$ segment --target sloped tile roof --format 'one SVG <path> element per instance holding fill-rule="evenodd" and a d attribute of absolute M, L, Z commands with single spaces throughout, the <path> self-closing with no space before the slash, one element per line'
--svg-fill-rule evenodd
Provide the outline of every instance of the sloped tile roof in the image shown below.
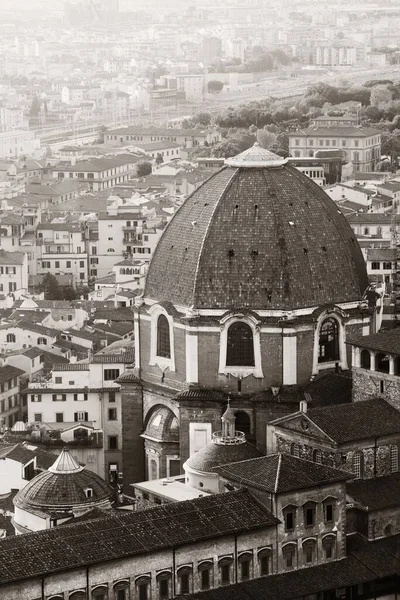
<path fill-rule="evenodd" d="M 348 340 L 348 343 L 360 347 L 381 351 L 387 353 L 400 354 L 400 328 L 396 328 L 385 331 L 381 331 L 377 333 Z"/>
<path fill-rule="evenodd" d="M 400 473 L 394 473 L 389 476 L 365 480 L 355 480 L 347 485 L 347 493 L 349 497 L 366 508 L 370 511 L 384 510 L 385 509 L 399 506 L 400 490 Z"/>
<path fill-rule="evenodd" d="M 223 465 L 214 469 L 224 478 L 271 493 L 284 493 L 290 491 L 316 487 L 325 484 L 347 480 L 352 477 L 348 473 L 323 465 L 285 454 L 275 454 L 229 464 Z"/>
<path fill-rule="evenodd" d="M 25 371 L 16 367 L 9 365 L 5 365 L 7 366 L 0 367 L 0 383 L 3 383 L 12 379 L 19 376 L 24 375 Z"/>
<path fill-rule="evenodd" d="M 241 532 L 275 526 L 278 520 L 245 490 L 223 494 L 213 495 L 192 500 L 168 504 L 141 511 L 59 527 L 0 541 L 0 584 L 73 569 L 83 566 L 145 554 L 204 540 L 216 538 Z"/>
<path fill-rule="evenodd" d="M 400 412 L 390 404 L 381 398 L 352 403 L 313 408 L 309 409 L 307 415 L 316 425 L 338 444 L 342 444 L 363 439 L 379 437 L 396 433 L 400 433 Z"/>

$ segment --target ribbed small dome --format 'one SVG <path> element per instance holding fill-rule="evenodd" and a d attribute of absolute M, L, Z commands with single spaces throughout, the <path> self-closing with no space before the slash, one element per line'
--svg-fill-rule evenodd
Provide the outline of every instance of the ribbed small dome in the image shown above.
<path fill-rule="evenodd" d="M 69 510 L 73 507 L 85 505 L 89 507 L 112 499 L 114 491 L 100 476 L 79 465 L 65 448 L 50 469 L 39 474 L 35 477 L 21 490 L 17 494 L 14 499 L 14 504 L 18 507 L 29 512 L 37 510 L 45 512 Z M 90 489 L 90 494 L 86 491 Z"/>
<path fill-rule="evenodd" d="M 172 411 L 167 407 L 161 406 L 152 413 L 143 436 L 165 442 L 179 442 L 179 424 L 178 420 Z"/>
<path fill-rule="evenodd" d="M 240 444 L 225 445 L 223 444 L 216 444 L 212 441 L 205 446 L 186 461 L 185 466 L 200 472 L 211 473 L 217 467 L 221 465 L 259 457 L 263 455 L 255 446 L 247 442 Z"/>

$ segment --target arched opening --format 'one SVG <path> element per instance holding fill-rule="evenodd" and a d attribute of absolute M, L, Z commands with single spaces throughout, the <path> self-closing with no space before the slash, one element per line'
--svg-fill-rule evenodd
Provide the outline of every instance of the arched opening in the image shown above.
<path fill-rule="evenodd" d="M 251 432 L 251 421 L 250 417 L 246 412 L 242 411 L 239 411 L 235 413 L 236 422 L 235 420 L 235 429 L 244 433 L 249 436 Z"/>
<path fill-rule="evenodd" d="M 300 453 L 300 449 L 298 444 L 294 443 L 292 443 L 291 446 L 290 451 L 291 449 L 291 455 L 297 457 L 299 457 Z"/>
<path fill-rule="evenodd" d="M 322 464 L 322 454 L 321 450 L 317 449 L 313 451 L 313 462 L 314 462 L 318 464 Z"/>
<path fill-rule="evenodd" d="M 167 358 L 171 358 L 170 337 L 170 328 L 168 320 L 165 315 L 161 314 L 158 318 L 157 325 L 157 356 Z"/>
<path fill-rule="evenodd" d="M 387 538 L 388 537 L 393 535 L 393 526 L 390 524 L 388 524 L 384 529 L 384 534 Z"/>
<path fill-rule="evenodd" d="M 252 329 L 247 323 L 237 322 L 231 325 L 228 330 L 227 341 L 227 349 L 226 366 L 255 366 L 254 352 L 253 333 Z"/>
<path fill-rule="evenodd" d="M 361 351 L 360 360 L 361 367 L 366 369 L 370 369 L 371 362 L 371 358 L 370 353 L 369 351 L 364 349 L 364 350 Z"/>
<path fill-rule="evenodd" d="M 388 355 L 384 353 L 377 353 L 375 357 L 375 370 L 381 372 L 385 373 L 389 373 L 389 370 L 390 360 Z"/>
<path fill-rule="evenodd" d="M 319 363 L 336 361 L 340 360 L 339 343 L 339 325 L 337 320 L 333 318 L 328 318 L 321 325 L 319 336 L 319 348 L 318 361 Z"/>

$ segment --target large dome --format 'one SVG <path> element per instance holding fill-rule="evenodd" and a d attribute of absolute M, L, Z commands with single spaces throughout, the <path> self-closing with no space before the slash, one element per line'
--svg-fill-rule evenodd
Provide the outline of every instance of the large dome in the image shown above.
<path fill-rule="evenodd" d="M 176 305 L 198 308 L 223 309 L 240 308 L 293 310 L 299 308 L 361 300 L 368 283 L 364 259 L 352 229 L 336 205 L 319 186 L 283 159 L 256 146 L 227 162 L 224 168 L 212 176 L 191 195 L 173 217 L 159 242 L 147 274 L 144 297 L 160 302 L 166 300 Z"/>
<path fill-rule="evenodd" d="M 75 461 L 65 448 L 52 466 L 52 467 L 36 476 L 23 488 L 17 494 L 14 499 L 15 506 L 28 512 L 37 511 L 48 513 L 53 511 L 57 512 L 62 511 L 68 512 L 73 508 L 86 509 L 111 501 L 114 493 L 111 487 L 98 475 L 84 468 Z"/>

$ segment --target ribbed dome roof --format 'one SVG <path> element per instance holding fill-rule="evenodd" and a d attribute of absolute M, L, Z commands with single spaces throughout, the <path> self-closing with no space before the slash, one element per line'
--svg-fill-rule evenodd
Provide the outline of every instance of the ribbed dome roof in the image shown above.
<path fill-rule="evenodd" d="M 226 166 L 193 192 L 172 218 L 158 244 L 147 275 L 144 296 L 157 301 L 169 301 L 176 305 L 198 308 L 236 309 L 240 308 L 292 310 L 297 308 L 360 300 L 368 284 L 364 259 L 352 229 L 336 205 L 320 187 L 281 158 L 256 146 L 241 155 L 228 160 Z"/>
<path fill-rule="evenodd" d="M 209 473 L 214 471 L 215 468 L 221 465 L 259 457 L 263 454 L 254 446 L 247 442 L 240 444 L 225 445 L 223 444 L 216 444 L 212 441 L 194 454 L 186 461 L 185 465 L 197 471 Z"/>
<path fill-rule="evenodd" d="M 14 499 L 14 504 L 20 508 L 27 510 L 37 510 L 45 512 L 68 510 L 75 506 L 88 505 L 94 505 L 111 499 L 114 493 L 112 488 L 98 475 L 86 469 L 78 464 L 65 448 L 50 469 L 39 474 L 35 477 L 21 490 L 17 494 Z M 91 497 L 87 497 L 86 491 L 89 487 L 92 491 Z"/>

